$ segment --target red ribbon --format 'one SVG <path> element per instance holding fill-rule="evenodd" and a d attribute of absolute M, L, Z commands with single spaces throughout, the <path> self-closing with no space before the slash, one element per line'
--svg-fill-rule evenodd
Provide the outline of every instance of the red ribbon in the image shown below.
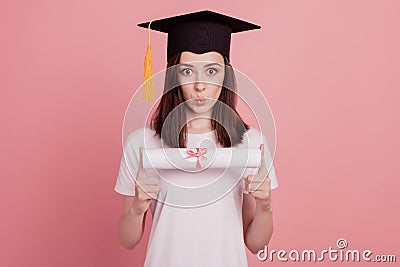
<path fill-rule="evenodd" d="M 195 157 L 197 158 L 196 167 L 198 169 L 202 168 L 201 167 L 200 162 L 200 158 L 203 159 L 208 159 L 203 155 L 207 153 L 207 148 L 196 148 L 196 152 L 192 150 L 188 150 L 185 152 L 189 155 L 185 158 L 190 158 Z"/>

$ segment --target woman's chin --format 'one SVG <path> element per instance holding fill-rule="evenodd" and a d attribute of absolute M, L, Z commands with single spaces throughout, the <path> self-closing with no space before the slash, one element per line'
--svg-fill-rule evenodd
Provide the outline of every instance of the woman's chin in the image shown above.
<path fill-rule="evenodd" d="M 193 105 L 194 106 L 190 106 L 191 111 L 196 114 L 202 114 L 210 112 L 212 108 L 212 106 L 206 105 L 201 106 Z"/>

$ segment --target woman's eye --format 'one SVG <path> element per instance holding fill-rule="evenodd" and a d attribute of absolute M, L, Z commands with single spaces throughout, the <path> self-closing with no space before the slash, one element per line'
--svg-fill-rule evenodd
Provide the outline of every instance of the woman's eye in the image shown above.
<path fill-rule="evenodd" d="M 217 72 L 218 71 L 214 68 L 209 68 L 208 70 L 207 68 L 207 73 L 210 75 L 215 75 Z"/>
<path fill-rule="evenodd" d="M 181 73 L 184 75 L 188 75 L 192 74 L 192 70 L 188 68 L 181 70 Z"/>

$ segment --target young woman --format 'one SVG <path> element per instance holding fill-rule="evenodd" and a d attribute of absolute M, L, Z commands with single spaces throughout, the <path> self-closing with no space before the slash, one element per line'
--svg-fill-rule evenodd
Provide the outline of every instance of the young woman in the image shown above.
<path fill-rule="evenodd" d="M 165 90 L 150 125 L 132 132 L 127 139 L 115 190 L 123 196 L 123 206 L 118 225 L 118 234 L 120 242 L 126 249 L 133 249 L 142 238 L 147 212 L 150 207 L 152 215 L 151 231 L 144 266 L 247 266 L 245 246 L 254 254 L 268 244 L 273 232 L 272 205 L 270 190 L 277 187 L 277 181 L 266 139 L 258 130 L 244 123 L 236 111 L 237 100 L 234 73 L 230 67 L 229 58 L 223 53 L 215 51 L 208 51 L 204 53 L 194 53 L 190 51 L 181 51 L 169 57 L 167 68 Z M 225 181 L 238 181 L 226 187 L 224 193 L 218 195 L 211 191 L 203 191 L 196 203 L 201 205 L 170 205 L 180 203 L 192 203 L 195 194 L 179 194 L 170 184 L 182 186 L 187 191 L 194 187 L 201 187 L 214 182 L 222 174 L 217 170 L 209 170 L 205 172 L 191 173 L 174 170 L 159 172 L 143 169 L 143 148 L 150 149 L 166 147 L 185 148 L 204 146 L 204 140 L 211 140 L 216 147 L 259 147 L 261 151 L 261 165 L 257 174 L 249 175 L 230 170 L 224 172 Z"/>

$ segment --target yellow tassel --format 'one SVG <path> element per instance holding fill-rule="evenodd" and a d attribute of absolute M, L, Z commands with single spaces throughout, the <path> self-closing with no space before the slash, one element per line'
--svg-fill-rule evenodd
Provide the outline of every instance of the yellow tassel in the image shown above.
<path fill-rule="evenodd" d="M 144 61 L 144 82 L 142 92 L 142 99 L 145 101 L 153 101 L 155 98 L 154 86 L 154 82 L 152 76 L 153 76 L 152 71 L 152 55 L 150 43 L 150 25 L 153 20 L 149 22 L 148 31 L 148 42 L 146 55 Z"/>

